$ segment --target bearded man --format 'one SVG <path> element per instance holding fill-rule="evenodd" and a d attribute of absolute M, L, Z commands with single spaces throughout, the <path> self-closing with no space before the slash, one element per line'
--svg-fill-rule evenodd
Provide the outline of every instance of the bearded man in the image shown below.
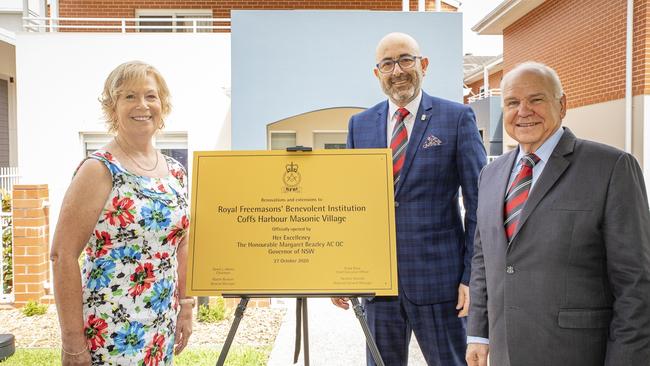
<path fill-rule="evenodd" d="M 469 283 L 474 231 L 476 225 L 477 185 L 479 173 L 486 162 L 486 153 L 471 109 L 467 106 L 427 95 L 420 87 L 428 65 L 428 59 L 420 54 L 419 44 L 410 36 L 402 33 L 392 33 L 385 36 L 377 46 L 374 73 L 388 99 L 350 118 L 347 148 L 385 148 L 389 146 L 393 151 L 393 166 L 399 288 L 397 297 L 378 297 L 364 300 L 367 320 L 385 365 L 407 365 L 410 336 L 414 332 L 428 365 L 465 365 L 466 333 L 466 317 L 469 306 Z M 334 304 L 345 309 L 349 309 L 348 298 L 332 298 Z M 463 205 L 466 211 L 463 222 L 459 205 L 459 188 L 462 188 Z M 375 365 L 371 355 L 367 352 L 367 365 Z"/>

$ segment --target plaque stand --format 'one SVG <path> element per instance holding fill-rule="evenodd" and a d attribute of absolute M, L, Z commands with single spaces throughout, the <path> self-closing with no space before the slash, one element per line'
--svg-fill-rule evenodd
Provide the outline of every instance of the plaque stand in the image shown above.
<path fill-rule="evenodd" d="M 296 303 L 296 335 L 294 349 L 294 364 L 298 362 L 301 344 L 301 330 L 302 332 L 304 366 L 309 366 L 309 346 L 308 323 L 307 296 L 297 294 Z M 358 299 L 359 294 L 353 297 L 349 294 L 339 295 L 349 297 L 355 314 L 360 323 L 366 339 L 366 343 L 377 366 L 385 366 L 373 337 L 368 326 L 365 316 L 365 311 Z M 236 309 L 234 319 L 216 365 L 223 366 L 241 320 L 248 304 L 250 295 L 228 295 L 242 298 Z M 287 152 L 312 152 L 312 147 L 299 145 L 285 148 Z M 374 294 L 361 294 L 364 296 L 374 296 Z M 287 295 L 293 298 L 296 294 Z M 330 296 L 338 296 L 334 294 Z"/>
<path fill-rule="evenodd" d="M 294 351 L 294 364 L 298 362 L 300 352 L 301 338 L 301 331 L 302 329 L 304 352 L 303 351 L 304 362 L 304 366 L 309 366 L 308 312 L 307 307 L 307 297 L 299 296 L 296 300 L 296 337 Z M 350 297 L 351 302 L 356 316 L 360 323 L 366 339 L 366 343 L 377 366 L 385 366 L 377 347 L 376 343 L 369 329 L 365 316 L 365 311 L 357 297 Z M 241 296 L 241 299 L 235 311 L 235 316 L 227 337 L 216 364 L 218 366 L 223 366 L 246 308 L 250 298 L 246 296 Z M 350 296 L 348 293 L 342 296 Z"/>

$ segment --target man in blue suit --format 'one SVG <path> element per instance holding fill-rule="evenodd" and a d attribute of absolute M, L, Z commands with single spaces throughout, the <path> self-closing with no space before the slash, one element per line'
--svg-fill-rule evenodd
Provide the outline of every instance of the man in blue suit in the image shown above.
<path fill-rule="evenodd" d="M 418 44 L 411 36 L 401 33 L 392 33 L 385 36 L 377 45 L 375 74 L 388 99 L 352 117 L 349 123 L 347 148 L 383 148 L 390 146 L 393 150 L 399 291 L 398 297 L 377 297 L 365 301 L 367 319 L 385 365 L 407 365 L 411 331 L 415 334 L 428 365 L 465 365 L 466 333 L 465 317 L 469 307 L 469 282 L 473 237 L 476 224 L 477 186 L 479 172 L 486 162 L 486 153 L 480 137 L 472 110 L 464 105 L 429 96 L 420 89 L 428 64 L 428 58 L 421 56 Z M 349 307 L 348 298 L 332 298 L 334 304 L 345 309 Z M 459 188 L 461 188 L 466 215 L 463 224 L 459 204 Z M 367 356 L 367 365 L 375 365 L 369 352 Z"/>

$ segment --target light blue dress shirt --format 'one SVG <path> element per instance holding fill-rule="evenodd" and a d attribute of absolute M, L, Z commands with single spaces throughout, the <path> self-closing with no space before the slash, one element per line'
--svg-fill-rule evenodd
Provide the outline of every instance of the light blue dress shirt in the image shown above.
<path fill-rule="evenodd" d="M 564 130 L 561 126 L 534 152 L 541 160 L 533 167 L 533 173 L 530 191 L 532 191 L 536 182 L 541 175 L 553 151 L 557 145 L 563 134 Z M 523 166 L 520 163 L 521 158 L 526 154 L 520 147 L 508 182 L 508 188 L 510 186 Z M 477 337 L 467 336 L 467 343 L 489 344 L 489 339 L 481 337 Z"/>

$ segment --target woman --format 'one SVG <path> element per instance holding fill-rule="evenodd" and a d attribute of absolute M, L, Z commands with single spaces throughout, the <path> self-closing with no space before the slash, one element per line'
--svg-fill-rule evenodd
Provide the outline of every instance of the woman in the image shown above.
<path fill-rule="evenodd" d="M 111 132 L 116 134 L 111 142 L 85 159 L 78 168 L 64 199 L 53 241 L 51 256 L 54 278 L 54 292 L 61 328 L 63 365 L 170 365 L 174 354 L 179 354 L 187 344 L 191 332 L 193 299 L 185 297 L 185 275 L 187 254 L 186 233 L 189 226 L 185 170 L 178 162 L 154 149 L 151 138 L 164 126 L 163 120 L 170 113 L 169 93 L 165 81 L 154 67 L 134 60 L 118 66 L 107 78 L 100 101 Z M 80 274 L 78 259 L 83 249 L 85 253 L 84 263 Z"/>

